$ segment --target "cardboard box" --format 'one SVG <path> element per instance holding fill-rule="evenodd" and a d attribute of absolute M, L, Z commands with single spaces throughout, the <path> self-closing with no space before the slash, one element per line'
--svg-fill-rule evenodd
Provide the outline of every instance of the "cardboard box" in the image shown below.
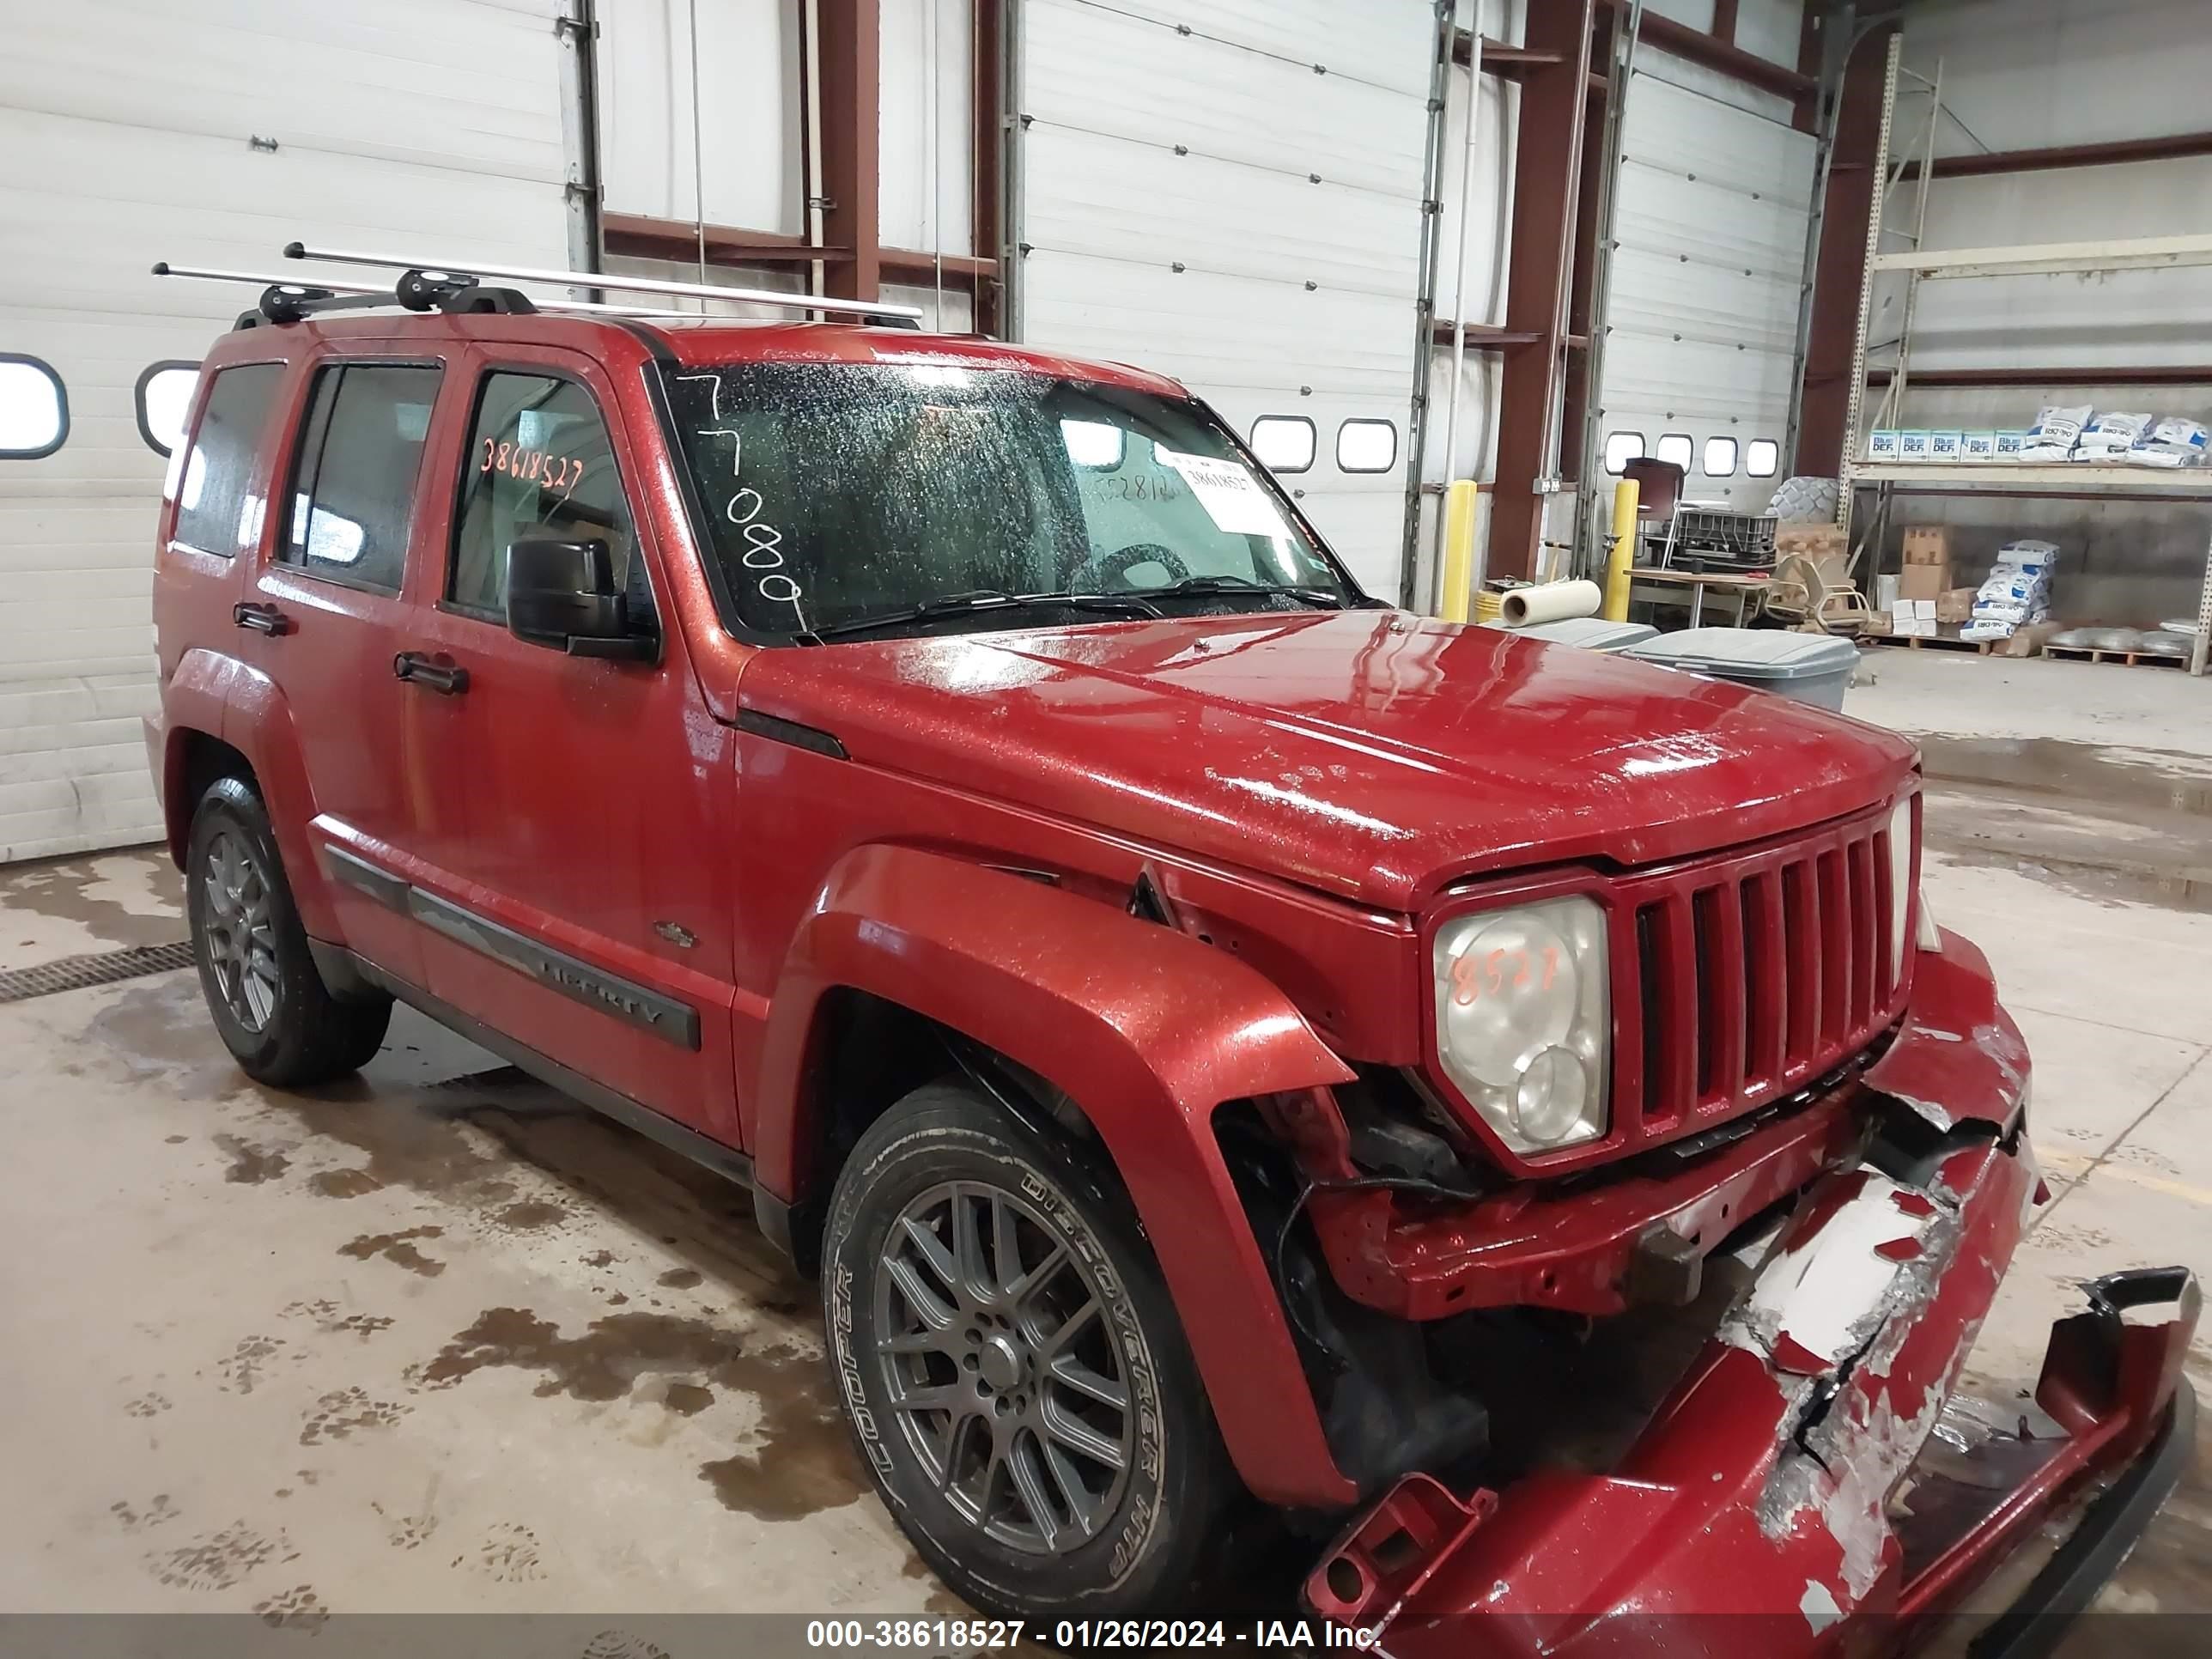
<path fill-rule="evenodd" d="M 1898 622 L 1893 619 L 1892 631 L 1895 636 L 1912 638 L 1937 636 L 1938 624 L 1931 618 Z"/>
<path fill-rule="evenodd" d="M 1955 463 L 1960 459 L 1963 447 L 1963 433 L 1956 429 L 1931 430 L 1929 434 L 1928 457 L 1931 461 Z"/>
<path fill-rule="evenodd" d="M 1945 589 L 1936 602 L 1935 616 L 1938 622 L 1954 624 L 1962 623 L 1971 619 L 1978 589 L 1971 587 Z"/>
<path fill-rule="evenodd" d="M 1899 592 L 1901 599 L 1929 605 L 1928 617 L 1933 620 L 1935 601 L 1951 586 L 1948 563 L 1908 562 L 1900 572 Z"/>
<path fill-rule="evenodd" d="M 1921 526 L 1906 527 L 1903 533 L 1903 558 L 1905 564 L 1948 564 L 1950 558 L 1948 527 Z"/>
<path fill-rule="evenodd" d="M 1967 430 L 1962 435 L 1961 458 L 1969 461 L 1987 461 L 1996 459 L 1998 434 L 1994 430 Z"/>
<path fill-rule="evenodd" d="M 1901 462 L 1919 462 L 1929 459 L 1929 433 L 1925 430 L 1900 430 L 1897 433 L 1898 445 L 1897 459 Z"/>
<path fill-rule="evenodd" d="M 1996 434 L 1996 459 L 2017 461 L 2021 459 L 2024 449 L 2028 446 L 2030 435 L 2026 430 L 1999 430 Z"/>
<path fill-rule="evenodd" d="M 1897 429 L 1874 429 L 1869 435 L 1868 459 L 1871 461 L 1879 462 L 1893 461 L 1899 459 L 1900 432 Z"/>

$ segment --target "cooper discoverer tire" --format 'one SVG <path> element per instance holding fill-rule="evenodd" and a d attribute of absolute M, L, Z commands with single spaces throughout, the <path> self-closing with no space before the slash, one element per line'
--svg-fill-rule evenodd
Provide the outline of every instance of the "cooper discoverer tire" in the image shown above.
<path fill-rule="evenodd" d="M 392 1012 L 388 996 L 342 1002 L 332 998 L 317 970 L 289 890 L 265 809 L 248 783 L 228 775 L 210 785 L 194 813 L 185 864 L 187 916 L 202 987 L 217 1031 L 241 1068 L 258 1081 L 280 1086 L 315 1084 L 354 1072 L 378 1051 Z"/>
<path fill-rule="evenodd" d="M 1125 1198 L 1076 1148 L 1029 1127 L 963 1079 L 928 1084 L 908 1095 L 866 1130 L 841 1172 L 824 1226 L 823 1286 L 830 1362 L 860 1455 L 892 1515 L 939 1577 L 976 1607 L 1029 1620 L 1157 1614 L 1182 1607 L 1218 1543 L 1216 1521 L 1237 1486 L 1171 1299 Z"/>

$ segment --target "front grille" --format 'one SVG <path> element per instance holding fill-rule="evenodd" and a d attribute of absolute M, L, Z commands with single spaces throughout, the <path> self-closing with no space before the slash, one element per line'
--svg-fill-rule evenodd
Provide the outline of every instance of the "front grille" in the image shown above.
<path fill-rule="evenodd" d="M 1911 896 L 1893 892 L 1886 810 L 1805 838 L 1625 882 L 1616 917 L 1615 1132 L 1626 1142 L 1663 1140 L 1756 1108 L 1814 1081 L 1865 1046 L 1899 1014 L 1909 988 L 1890 961 L 1892 908 Z"/>

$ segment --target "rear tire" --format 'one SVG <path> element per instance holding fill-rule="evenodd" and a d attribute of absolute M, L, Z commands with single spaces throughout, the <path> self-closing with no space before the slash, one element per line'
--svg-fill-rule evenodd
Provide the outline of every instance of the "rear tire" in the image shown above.
<path fill-rule="evenodd" d="M 326 1081 L 357 1070 L 380 1048 L 391 1019 L 392 1000 L 386 996 L 341 1002 L 331 996 L 314 965 L 264 805 L 248 782 L 227 776 L 210 784 L 195 811 L 185 864 L 187 915 L 203 991 L 219 1035 L 242 1069 L 258 1082 L 292 1087 Z"/>
<path fill-rule="evenodd" d="M 1108 1619 L 1170 1612 L 1186 1603 L 1217 1545 L 1217 1521 L 1237 1488 L 1172 1301 L 1124 1195 L 1058 1136 L 1033 1130 L 963 1079 L 915 1089 L 868 1128 L 839 1175 L 825 1225 L 823 1283 L 830 1364 L 860 1455 L 890 1513 L 941 1579 L 974 1606 L 1004 1617 Z"/>

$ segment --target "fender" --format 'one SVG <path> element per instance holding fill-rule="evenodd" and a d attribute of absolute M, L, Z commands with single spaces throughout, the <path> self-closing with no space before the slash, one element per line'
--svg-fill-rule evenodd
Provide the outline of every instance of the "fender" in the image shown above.
<path fill-rule="evenodd" d="M 198 647 L 183 653 L 161 693 L 159 769 L 155 781 L 163 809 L 167 842 L 173 860 L 180 870 L 185 864 L 195 802 L 186 798 L 186 764 L 191 738 L 199 735 L 222 738 L 230 676 L 241 665 L 234 659 Z"/>
<path fill-rule="evenodd" d="M 1352 1075 L 1273 983 L 1232 957 L 1182 933 L 1048 885 L 920 849 L 876 845 L 850 853 L 835 867 L 791 945 L 771 1008 L 757 1091 L 756 1180 L 776 1196 L 796 1200 L 812 1183 L 817 1124 L 797 1106 L 822 996 L 841 986 L 878 994 L 990 1046 L 1065 1090 L 1087 1115 L 1130 1194 L 1174 1298 L 1229 1450 L 1249 1488 L 1276 1505 L 1334 1507 L 1353 1502 L 1357 1490 L 1336 1467 L 1268 1268 L 1220 1153 L 1211 1115 L 1226 1100 L 1350 1081 Z"/>
<path fill-rule="evenodd" d="M 343 943 L 343 936 L 330 900 L 326 879 L 306 829 L 317 812 L 294 719 L 283 693 L 268 675 L 236 659 L 218 659 L 223 665 L 224 703 L 219 736 L 246 756 L 253 770 L 267 806 L 287 879 L 305 930 L 311 937 Z"/>

